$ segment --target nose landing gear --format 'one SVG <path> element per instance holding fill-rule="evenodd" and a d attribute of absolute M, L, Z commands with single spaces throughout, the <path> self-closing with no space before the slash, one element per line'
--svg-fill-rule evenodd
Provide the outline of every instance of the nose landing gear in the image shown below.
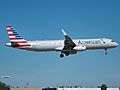
<path fill-rule="evenodd" d="M 107 50 L 106 48 L 105 51 L 105 55 L 108 55 Z"/>

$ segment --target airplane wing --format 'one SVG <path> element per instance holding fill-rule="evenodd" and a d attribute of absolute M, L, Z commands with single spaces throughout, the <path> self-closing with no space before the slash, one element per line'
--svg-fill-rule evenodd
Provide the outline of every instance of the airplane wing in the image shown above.
<path fill-rule="evenodd" d="M 76 45 L 68 35 L 62 28 L 62 31 L 64 35 L 64 46 L 62 50 L 63 52 L 66 51 L 73 50 L 73 49 Z"/>
<path fill-rule="evenodd" d="M 86 46 L 82 46 L 82 45 L 80 45 L 76 47 L 76 44 L 73 42 L 73 40 L 69 37 L 68 34 L 62 29 L 62 31 L 64 35 L 64 46 L 63 47 L 59 47 L 55 49 L 62 52 L 61 53 L 60 56 L 61 58 L 64 57 L 64 54 L 67 56 L 68 56 L 69 54 L 76 54 L 77 53 L 77 51 L 83 51 L 86 50 Z M 65 53 L 63 54 L 63 53 Z"/>

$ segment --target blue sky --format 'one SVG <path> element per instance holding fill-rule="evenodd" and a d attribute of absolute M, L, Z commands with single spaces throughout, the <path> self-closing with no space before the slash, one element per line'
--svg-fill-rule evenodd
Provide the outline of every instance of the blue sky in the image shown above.
<path fill-rule="evenodd" d="M 120 86 L 120 49 L 118 46 L 117 48 L 108 50 L 108 56 L 104 55 L 104 50 L 92 51 L 81 52 L 75 55 L 71 55 L 71 56 L 60 59 L 59 56 L 60 53 L 52 52 L 43 53 L 24 51 L 3 46 L 7 42 L 9 42 L 9 40 L 5 26 L 8 25 L 13 25 L 16 30 L 27 40 L 33 40 L 56 39 L 62 39 L 64 38 L 62 34 L 60 29 L 63 27 L 68 34 L 73 38 L 99 38 L 106 37 L 111 38 L 119 43 L 120 39 L 120 0 L 18 0 L 0 0 L 0 57 L 0 75 L 11 75 L 12 77 L 6 80 L 0 77 L 0 81 L 2 81 L 10 85 L 15 87 L 17 86 L 22 87 L 26 86 L 26 83 L 29 82 L 29 87 L 42 87 L 46 86 L 67 85 L 80 85 L 86 87 L 96 87 L 104 83 L 111 87 L 116 87 Z"/>

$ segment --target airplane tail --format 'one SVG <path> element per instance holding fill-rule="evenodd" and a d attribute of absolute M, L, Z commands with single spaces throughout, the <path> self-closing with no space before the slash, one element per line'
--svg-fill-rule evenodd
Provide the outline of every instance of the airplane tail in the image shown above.
<path fill-rule="evenodd" d="M 11 44 L 11 46 L 16 47 L 27 46 L 31 46 L 27 41 L 22 38 L 22 36 L 17 33 L 15 29 L 11 26 L 6 26 L 6 27 L 9 37 Z"/>

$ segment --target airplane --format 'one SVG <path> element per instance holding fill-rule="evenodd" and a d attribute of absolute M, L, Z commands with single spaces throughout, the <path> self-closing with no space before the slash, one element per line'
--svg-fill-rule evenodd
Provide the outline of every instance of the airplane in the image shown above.
<path fill-rule="evenodd" d="M 1 76 L 1 77 L 6 79 L 11 78 L 11 76 Z"/>
<path fill-rule="evenodd" d="M 26 50 L 31 51 L 41 52 L 56 51 L 61 53 L 60 56 L 61 59 L 62 57 L 63 59 L 64 55 L 69 56 L 71 54 L 76 54 L 78 52 L 89 50 L 104 49 L 105 51 L 106 56 L 107 54 L 107 49 L 112 48 L 114 48 L 118 46 L 118 43 L 112 40 L 113 39 L 106 38 L 90 39 L 73 39 L 62 29 L 61 29 L 63 33 L 64 37 L 64 40 L 44 40 L 34 41 L 30 41 L 23 39 L 21 35 L 17 33 L 15 29 L 11 26 L 6 26 L 7 31 L 10 39 L 10 43 L 6 43 L 5 46 L 6 46 L 14 48 Z"/>

